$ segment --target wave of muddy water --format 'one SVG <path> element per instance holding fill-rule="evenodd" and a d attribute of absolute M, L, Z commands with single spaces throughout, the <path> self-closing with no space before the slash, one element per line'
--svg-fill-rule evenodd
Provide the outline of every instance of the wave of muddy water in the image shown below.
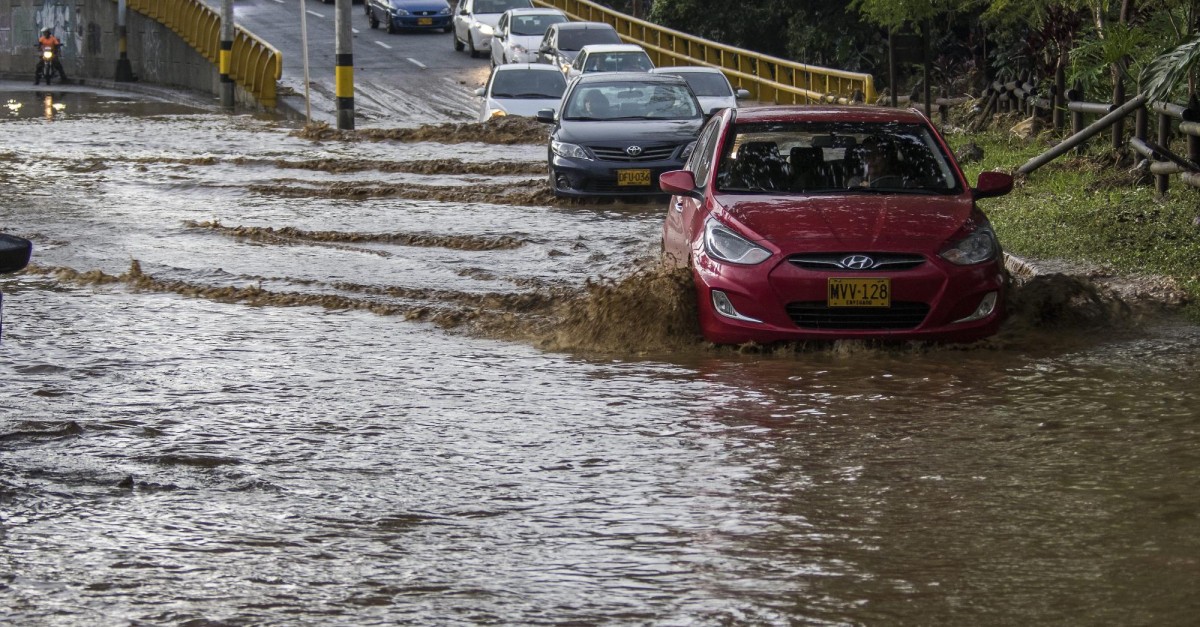
<path fill-rule="evenodd" d="M 0 617 L 13 624 L 618 624 L 663 625 L 1188 623 L 1200 608 L 1192 589 L 1200 573 L 1200 403 L 1195 383 L 1200 330 L 1170 316 L 1169 300 L 1120 290 L 1105 276 L 1068 272 L 1020 277 L 1012 321 L 997 338 L 971 347 L 830 345 L 714 349 L 697 340 L 687 276 L 654 264 L 662 207 L 651 204 L 555 202 L 542 194 L 544 145 L 444 137 L 310 137 L 270 121 L 101 96 L 73 95 L 47 120 L 43 99 L 0 121 L 0 229 L 35 240 L 34 267 L 0 280 L 5 316 L 0 355 Z"/>

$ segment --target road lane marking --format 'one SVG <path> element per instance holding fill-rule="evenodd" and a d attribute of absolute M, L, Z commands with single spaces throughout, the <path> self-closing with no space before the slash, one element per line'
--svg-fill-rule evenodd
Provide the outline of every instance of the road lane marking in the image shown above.
<path fill-rule="evenodd" d="M 423 69 L 427 69 L 427 66 L 426 66 L 420 62 L 415 59 L 411 58 L 407 58 L 406 61 L 407 60 L 413 64 Z"/>
<path fill-rule="evenodd" d="M 380 41 L 375 41 L 376 44 L 386 49 L 391 49 L 393 48 L 389 45 Z"/>
<path fill-rule="evenodd" d="M 307 10 L 306 13 L 317 17 L 320 18 L 324 19 L 325 17 L 324 15 L 311 10 Z"/>

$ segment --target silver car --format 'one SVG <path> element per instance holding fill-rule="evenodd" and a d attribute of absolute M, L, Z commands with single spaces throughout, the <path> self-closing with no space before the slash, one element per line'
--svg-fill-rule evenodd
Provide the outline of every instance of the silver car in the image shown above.
<path fill-rule="evenodd" d="M 537 8 L 538 9 L 511 9 L 502 14 L 495 28 L 490 46 L 491 52 L 491 64 L 495 66 L 510 63 L 528 63 L 537 61 L 539 46 L 548 28 L 553 24 L 567 22 L 569 18 L 561 10 Z"/>
<path fill-rule="evenodd" d="M 745 89 L 734 89 L 726 76 L 719 69 L 701 66 L 674 66 L 656 68 L 650 71 L 654 73 L 677 75 L 683 77 L 699 101 L 704 112 L 708 113 L 725 108 L 734 108 L 738 106 L 737 100 L 748 98 L 751 93 Z"/>
<path fill-rule="evenodd" d="M 478 121 L 483 122 L 499 116 L 512 115 L 534 117 L 539 110 L 558 110 L 561 97 L 566 87 L 566 80 L 556 67 L 544 64 L 521 63 L 500 65 L 494 68 L 485 86 L 476 90 L 475 94 L 483 99 Z"/>
<path fill-rule="evenodd" d="M 453 28 L 454 46 L 456 51 L 467 49 L 472 57 L 478 57 L 489 51 L 494 29 L 501 15 L 506 11 L 513 8 L 533 8 L 532 0 L 460 0 L 453 19 Z"/>

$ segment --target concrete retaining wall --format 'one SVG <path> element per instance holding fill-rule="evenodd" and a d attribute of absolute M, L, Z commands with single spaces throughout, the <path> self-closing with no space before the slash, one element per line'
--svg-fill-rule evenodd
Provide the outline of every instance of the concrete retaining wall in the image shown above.
<path fill-rule="evenodd" d="M 118 57 L 117 1 L 111 0 L 0 0 L 0 73 L 11 78 L 27 77 L 32 82 L 36 61 L 36 44 L 39 31 L 48 25 L 63 42 L 62 62 L 69 78 L 114 79 Z M 131 10 L 127 14 L 127 54 L 134 74 L 140 82 L 183 88 L 220 96 L 219 70 L 168 28 Z M 238 101 L 246 101 L 246 95 L 238 92 Z"/>

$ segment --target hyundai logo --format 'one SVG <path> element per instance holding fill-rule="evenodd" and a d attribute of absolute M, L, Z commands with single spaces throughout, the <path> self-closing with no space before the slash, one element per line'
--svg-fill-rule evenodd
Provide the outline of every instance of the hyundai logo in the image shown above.
<path fill-rule="evenodd" d="M 855 270 L 863 270 L 872 268 L 875 264 L 873 259 L 864 255 L 852 255 L 841 259 L 840 264 L 843 268 Z"/>
<path fill-rule="evenodd" d="M 626 154 L 632 157 L 637 157 L 643 153 L 643 148 L 639 146 L 633 145 L 635 146 L 630 146 L 625 150 Z"/>

